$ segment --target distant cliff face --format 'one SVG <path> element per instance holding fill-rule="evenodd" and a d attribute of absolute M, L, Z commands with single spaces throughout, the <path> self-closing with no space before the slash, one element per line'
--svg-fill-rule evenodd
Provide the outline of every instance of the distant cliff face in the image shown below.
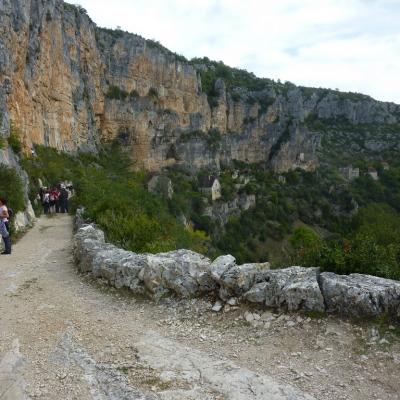
<path fill-rule="evenodd" d="M 332 91 L 301 88 L 291 85 L 267 85 L 256 90 L 227 87 L 224 80 L 219 78 L 212 82 L 212 102 L 203 87 L 202 76 L 215 67 L 206 63 L 185 61 L 155 43 L 132 34 L 97 28 L 83 10 L 57 0 L 1 0 L 0 6 L 0 135 L 4 137 L 8 135 L 10 120 L 19 129 L 25 149 L 29 149 L 32 144 L 42 144 L 66 151 L 95 151 L 102 141 L 118 138 L 131 154 L 137 168 L 155 171 L 169 165 L 179 164 L 194 170 L 205 168 L 217 169 L 236 160 L 252 163 L 261 162 L 280 172 L 299 167 L 312 170 L 319 163 L 324 133 L 314 122 L 321 119 L 326 125 L 345 120 L 348 132 L 355 125 L 370 126 L 371 136 L 376 125 L 393 126 L 392 132 L 398 145 L 396 129 L 400 120 L 400 107 L 394 104 L 378 102 L 366 96 L 353 97 Z M 387 140 L 384 134 L 373 146 L 386 146 Z M 370 144 L 373 138 L 364 135 Z"/>

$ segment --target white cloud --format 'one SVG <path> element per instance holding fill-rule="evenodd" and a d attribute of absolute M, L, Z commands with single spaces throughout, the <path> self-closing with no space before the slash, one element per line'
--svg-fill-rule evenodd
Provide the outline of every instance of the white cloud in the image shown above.
<path fill-rule="evenodd" d="M 366 93 L 378 99 L 400 103 L 400 31 L 398 22 L 400 17 L 400 1 L 396 0 L 203 0 L 163 0 L 103 0 L 74 0 L 85 8 L 91 17 L 98 25 L 113 28 L 120 26 L 125 30 L 158 40 L 168 48 L 189 58 L 197 56 L 207 56 L 211 59 L 221 60 L 229 65 L 246 69 L 260 76 L 290 81 L 301 85 L 336 88 L 343 90 Z"/>

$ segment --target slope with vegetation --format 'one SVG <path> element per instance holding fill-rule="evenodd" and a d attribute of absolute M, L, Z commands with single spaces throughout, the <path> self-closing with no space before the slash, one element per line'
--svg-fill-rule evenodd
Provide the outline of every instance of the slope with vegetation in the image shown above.
<path fill-rule="evenodd" d="M 36 206 L 36 210 L 40 213 L 40 206 L 35 199 L 39 190 L 39 178 L 46 185 L 51 186 L 65 180 L 72 180 L 76 195 L 72 198 L 74 207 L 81 205 L 86 208 L 86 217 L 98 223 L 106 233 L 108 240 L 126 249 L 138 252 L 156 252 L 167 251 L 178 248 L 191 248 L 201 252 L 206 252 L 207 237 L 203 233 L 184 228 L 169 212 L 162 200 L 147 192 L 144 186 L 146 174 L 132 172 L 130 159 L 121 150 L 118 145 L 109 145 L 98 155 L 84 153 L 74 156 L 59 152 L 54 149 L 37 146 L 37 156 L 24 159 L 22 163 L 30 178 L 31 200 Z"/>

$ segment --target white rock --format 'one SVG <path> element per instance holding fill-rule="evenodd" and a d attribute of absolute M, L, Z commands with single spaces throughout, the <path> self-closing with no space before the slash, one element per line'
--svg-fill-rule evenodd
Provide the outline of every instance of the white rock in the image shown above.
<path fill-rule="evenodd" d="M 252 313 L 247 311 L 244 314 L 244 319 L 248 322 L 252 322 L 254 319 L 254 317 Z"/>
<path fill-rule="evenodd" d="M 212 309 L 212 311 L 217 312 L 221 311 L 221 310 L 223 306 L 221 302 L 220 301 L 216 301 L 213 306 Z"/>
<path fill-rule="evenodd" d="M 234 306 L 238 304 L 238 299 L 236 297 L 232 297 L 228 299 L 227 304 L 231 305 L 229 306 Z"/>

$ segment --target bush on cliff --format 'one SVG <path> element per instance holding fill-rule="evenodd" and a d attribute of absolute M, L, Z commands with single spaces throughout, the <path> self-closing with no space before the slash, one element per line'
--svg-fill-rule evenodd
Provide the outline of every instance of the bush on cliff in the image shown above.
<path fill-rule="evenodd" d="M 8 143 L 14 152 L 14 153 L 19 154 L 22 150 L 22 145 L 20 137 L 20 132 L 11 122 L 10 135 L 8 138 Z"/>
<path fill-rule="evenodd" d="M 124 100 L 128 97 L 129 93 L 117 86 L 113 85 L 111 85 L 108 89 L 107 94 L 106 92 L 106 97 L 110 99 L 120 100 Z"/>
<path fill-rule="evenodd" d="M 8 201 L 9 205 L 15 212 L 24 210 L 25 206 L 24 204 L 23 185 L 22 181 L 17 172 L 14 168 L 8 167 L 0 163 L 0 193 L 1 197 L 5 197 Z"/>
<path fill-rule="evenodd" d="M 19 211 L 23 211 L 25 207 L 23 188 L 23 184 L 21 179 L 17 173 L 15 169 L 6 166 L 0 163 L 0 197 L 3 197 L 7 199 L 7 204 L 15 213 Z"/>
<path fill-rule="evenodd" d="M 319 266 L 322 270 L 334 272 L 341 274 L 361 273 L 374 275 L 392 279 L 400 279 L 400 215 L 388 206 L 384 204 L 372 204 L 362 209 L 353 220 L 353 229 L 349 234 L 342 238 L 334 240 L 323 240 L 309 229 L 300 228 L 295 231 L 291 239 L 295 252 L 293 258 L 294 263 L 304 266 Z"/>

